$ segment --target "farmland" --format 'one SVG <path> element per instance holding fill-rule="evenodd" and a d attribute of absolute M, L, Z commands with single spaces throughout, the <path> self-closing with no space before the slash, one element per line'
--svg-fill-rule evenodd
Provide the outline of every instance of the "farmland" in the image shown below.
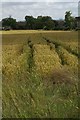
<path fill-rule="evenodd" d="M 78 101 L 78 59 L 80 59 L 80 53 L 78 50 L 78 32 L 76 31 L 23 31 L 18 31 L 14 30 L 16 31 L 3 31 L 2 58 L 3 65 L 2 68 L 2 76 L 3 80 L 2 82 L 3 110 L 3 117 L 6 118 L 77 118 L 79 117 L 78 110 L 79 112 Z"/>

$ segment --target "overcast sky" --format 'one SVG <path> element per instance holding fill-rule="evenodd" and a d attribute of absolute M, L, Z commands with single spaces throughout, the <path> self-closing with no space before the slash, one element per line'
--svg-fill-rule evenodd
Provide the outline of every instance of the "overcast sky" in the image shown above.
<path fill-rule="evenodd" d="M 50 16 L 54 19 L 64 19 L 65 13 L 65 12 L 70 10 L 71 11 L 73 16 L 78 16 L 78 0 L 74 0 L 74 3 L 73 0 L 64 0 L 64 3 L 63 0 L 54 0 L 54 3 L 53 0 L 44 0 L 44 2 L 41 1 L 43 0 L 34 0 L 34 2 L 31 1 L 33 0 L 14 0 L 14 3 L 13 0 L 2 0 L 0 4 L 0 7 L 2 2 L 2 13 L 1 10 L 1 6 L 0 9 L 0 21 L 1 19 L 1 12 L 2 14 L 2 18 L 8 17 L 10 15 L 15 18 L 17 19 L 17 21 L 25 20 L 24 19 L 26 14 L 27 15 L 31 15 L 35 17 L 42 15 L 49 16 Z"/>

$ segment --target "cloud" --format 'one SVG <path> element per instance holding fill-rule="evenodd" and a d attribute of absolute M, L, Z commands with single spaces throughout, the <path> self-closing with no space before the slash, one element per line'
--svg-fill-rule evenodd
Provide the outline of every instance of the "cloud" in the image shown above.
<path fill-rule="evenodd" d="M 15 6 L 24 5 L 29 5 L 27 6 L 35 4 L 38 2 L 2 2 L 2 5 L 6 7 L 9 6 L 7 7 L 11 6 Z M 25 4 L 26 3 L 28 4 Z"/>
<path fill-rule="evenodd" d="M 34 2 L 79 2 L 79 0 L 74 0 L 76 1 L 72 0 L 43 0 L 45 1 L 41 0 L 34 0 Z M 33 0 L 1 0 L 1 2 L 33 2 Z"/>
<path fill-rule="evenodd" d="M 6 2 L 2 3 L 2 17 L 5 18 L 3 17 L 8 17 L 9 15 L 13 15 L 11 16 L 15 18 L 19 21 L 22 20 L 24 20 L 26 14 L 27 15 L 31 15 L 35 17 L 39 16 L 40 15 L 48 15 L 52 17 L 54 19 L 64 19 L 65 12 L 69 10 L 73 13 L 73 16 L 77 16 L 78 14 L 78 3 L 72 2 L 65 2 L 67 3 L 63 2 L 50 2 L 46 1 L 48 2 L 21 2 L 23 3 L 19 2 Z"/>

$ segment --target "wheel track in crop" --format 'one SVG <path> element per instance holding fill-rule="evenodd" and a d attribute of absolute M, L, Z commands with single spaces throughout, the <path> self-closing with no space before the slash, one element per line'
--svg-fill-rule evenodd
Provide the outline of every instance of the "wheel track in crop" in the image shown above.
<path fill-rule="evenodd" d="M 48 46 L 49 44 L 50 48 L 52 47 L 53 48 L 50 44 L 50 43 L 54 45 L 55 46 L 55 50 L 57 53 L 61 61 L 61 65 L 64 65 L 63 57 L 60 55 L 59 54 L 58 47 L 61 45 L 59 43 L 50 41 L 50 40 L 44 37 L 42 38 L 45 40 L 46 40 Z"/>
<path fill-rule="evenodd" d="M 33 45 L 34 45 L 31 40 L 29 36 L 28 41 L 28 46 L 30 50 L 29 52 L 28 61 L 28 70 L 30 74 L 32 71 L 32 69 L 34 65 L 33 55 L 34 53 L 34 49 Z"/>
<path fill-rule="evenodd" d="M 54 46 L 61 46 L 65 49 L 70 53 L 74 55 L 79 58 L 80 58 L 80 57 L 79 53 L 77 53 L 72 50 L 68 47 L 66 47 L 60 43 L 56 42 L 57 41 L 53 41 L 49 39 L 48 39 L 42 35 L 42 37 L 45 41 L 46 40 L 47 43 L 51 43 L 56 45 Z"/>
<path fill-rule="evenodd" d="M 78 59 L 79 57 L 80 56 L 76 53 L 77 54 L 73 53 L 74 52 L 69 49 L 65 47 L 59 43 L 55 42 L 57 41 L 52 41 L 43 36 L 42 35 L 43 39 L 47 42 L 47 46 L 48 44 L 51 48 L 52 46 L 49 44 L 53 44 L 55 47 L 55 51 L 56 51 L 58 55 L 61 60 L 61 64 L 63 65 L 67 64 L 66 60 L 65 62 L 64 59 L 59 50 L 59 47 L 61 47 L 65 50 L 70 54 L 72 54 L 72 55 L 77 57 Z"/>
<path fill-rule="evenodd" d="M 28 46 L 30 50 L 29 49 L 28 59 L 27 63 L 28 61 L 28 71 L 30 76 L 28 77 L 32 80 L 34 76 L 33 74 L 36 74 L 34 73 L 35 69 L 34 71 L 35 67 L 34 69 L 35 64 L 34 57 L 34 45 L 31 38 L 29 36 L 28 41 Z M 35 104 L 35 100 L 34 97 L 33 92 L 28 91 L 30 92 L 28 93 L 30 98 L 30 103 L 33 104 L 34 107 L 36 103 Z"/>

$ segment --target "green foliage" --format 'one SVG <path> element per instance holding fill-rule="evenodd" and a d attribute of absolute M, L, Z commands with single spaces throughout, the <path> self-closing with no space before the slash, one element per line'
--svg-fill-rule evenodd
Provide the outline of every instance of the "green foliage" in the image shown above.
<path fill-rule="evenodd" d="M 75 18 L 71 16 L 73 14 L 69 11 L 68 10 L 65 14 L 65 21 L 66 29 L 73 29 L 75 25 Z"/>
<path fill-rule="evenodd" d="M 66 11 L 65 16 L 65 20 L 60 20 L 62 19 L 58 20 L 55 20 L 51 18 L 53 17 L 47 16 L 39 16 L 36 18 L 35 18 L 32 16 L 30 16 L 26 15 L 25 17 L 25 21 L 20 21 L 16 22 L 16 19 L 12 18 L 11 19 L 11 15 L 9 18 L 5 18 L 1 20 L 3 21 L 1 21 L 3 27 L 11 27 L 13 29 L 18 29 L 22 30 L 20 29 L 35 30 L 39 29 L 46 30 L 66 30 L 75 29 L 79 26 L 77 26 L 78 22 L 78 19 L 74 18 L 76 17 L 70 16 L 73 14 L 69 11 Z"/>
<path fill-rule="evenodd" d="M 2 26 L 5 27 L 5 26 L 10 27 L 13 29 L 17 28 L 16 27 L 16 19 L 14 19 L 10 17 L 8 18 L 4 18 L 2 21 Z"/>
<path fill-rule="evenodd" d="M 25 16 L 26 24 L 26 29 L 34 29 L 34 24 L 35 18 L 32 17 L 34 16 Z"/>

